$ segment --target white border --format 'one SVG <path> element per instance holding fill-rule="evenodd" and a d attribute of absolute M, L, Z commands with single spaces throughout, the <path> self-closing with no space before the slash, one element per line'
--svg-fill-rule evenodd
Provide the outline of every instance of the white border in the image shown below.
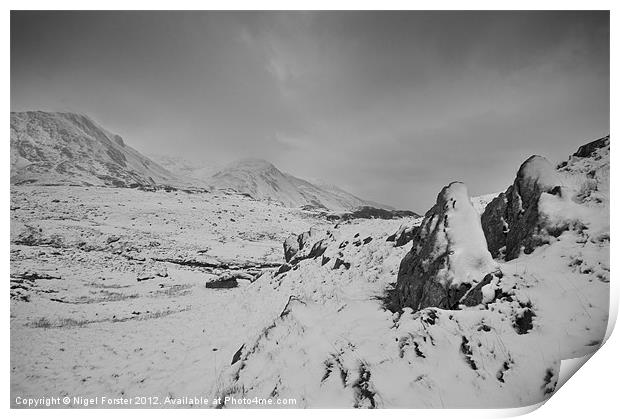
<path fill-rule="evenodd" d="M 558 9 L 583 10 L 611 10 L 611 45 L 619 45 L 616 30 L 619 21 L 612 1 L 539 1 L 523 0 L 518 2 L 464 1 L 419 2 L 388 0 L 373 2 L 360 0 L 355 2 L 318 0 L 290 2 L 278 0 L 256 2 L 248 1 L 200 1 L 178 0 L 171 2 L 153 0 L 149 1 L 116 0 L 83 2 L 77 1 L 39 1 L 26 2 L 8 1 L 9 7 L 1 18 L 4 38 L 2 56 L 6 59 L 2 68 L 3 74 L 4 116 L 8 117 L 10 110 L 10 69 L 9 65 L 10 33 L 10 9 L 21 10 L 53 9 L 130 10 L 138 9 L 185 10 L 215 9 L 222 10 L 266 9 L 270 10 L 313 9 L 370 9 L 471 10 L 489 9 L 494 10 L 535 10 Z M 620 339 L 615 332 L 600 351 L 541 408 L 531 413 L 531 417 L 545 417 L 549 415 L 565 417 L 603 416 L 608 417 L 617 411 L 615 400 L 617 396 L 615 381 L 620 375 L 617 356 L 620 352 Z M 4 158 L 2 182 L 4 193 L 1 198 L 3 215 L 0 224 L 2 230 L 1 255 L 2 270 L 5 274 L 5 295 L 2 299 L 4 342 L 2 349 L 3 358 L 8 364 L 10 351 L 9 326 L 10 307 L 7 289 L 9 265 L 9 186 L 10 169 L 8 131 L 5 125 Z M 2 410 L 14 416 L 25 417 L 44 415 L 51 418 L 87 416 L 106 417 L 112 414 L 121 418 L 130 416 L 169 417 L 172 412 L 168 410 L 145 410 L 141 411 L 107 410 L 9 410 L 9 373 L 2 381 Z M 260 417 L 277 417 L 320 415 L 347 417 L 375 414 L 369 411 L 339 410 L 304 410 L 239 411 L 184 410 L 183 415 L 198 416 L 217 414 L 240 417 L 249 414 Z M 409 419 L 412 415 L 426 418 L 503 417 L 524 413 L 532 409 L 502 410 L 383 410 L 379 413 Z M 611 131 L 615 131 L 617 116 L 617 84 L 612 76 L 611 85 Z M 612 279 L 610 325 L 616 322 L 619 296 L 618 287 Z M 618 72 L 618 48 L 611 47 L 611 75 Z M 618 184 L 616 174 L 617 160 L 615 150 L 612 154 L 611 188 Z M 618 214 L 615 195 L 612 193 L 611 214 Z M 616 238 L 617 228 L 616 218 L 612 217 L 611 234 Z M 611 257 L 613 266 L 618 253 L 612 240 Z M 5 371 L 10 370 L 5 363 Z"/>

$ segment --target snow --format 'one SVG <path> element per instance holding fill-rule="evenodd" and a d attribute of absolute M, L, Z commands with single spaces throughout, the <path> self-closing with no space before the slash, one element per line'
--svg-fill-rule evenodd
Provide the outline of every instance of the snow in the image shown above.
<path fill-rule="evenodd" d="M 271 163 L 261 159 L 244 159 L 231 163 L 205 181 L 214 188 L 223 190 L 228 189 L 247 194 L 256 199 L 279 202 L 287 206 L 294 207 L 310 206 L 321 209 L 328 209 L 334 211 L 347 211 L 364 205 L 381 206 L 373 202 L 366 201 L 338 188 L 317 185 L 283 172 Z"/>
<path fill-rule="evenodd" d="M 394 282 L 399 263 L 407 249 L 394 248 L 382 239 L 389 230 L 384 223 L 373 220 L 344 225 L 333 231 L 333 240 L 323 256 L 340 257 L 350 262 L 352 268 L 334 270 L 316 260 L 301 261 L 299 268 L 267 281 L 253 283 L 261 295 L 278 295 L 280 307 L 286 308 L 253 339 L 248 340 L 241 359 L 224 372 L 214 389 L 214 393 L 251 397 L 266 394 L 298 398 L 301 407 L 520 407 L 540 403 L 552 394 L 559 376 L 560 361 L 592 353 L 602 344 L 608 319 L 609 238 L 599 234 L 591 236 L 588 230 L 570 228 L 549 244 L 507 263 L 494 262 L 504 274 L 482 288 L 483 302 L 480 306 L 449 311 L 430 308 L 415 313 L 409 307 L 392 314 L 380 297 Z M 469 226 L 477 216 L 468 203 L 465 186 L 457 185 L 449 191 L 455 205 L 451 220 L 462 217 Z M 592 226 L 608 208 L 606 202 L 596 202 L 590 210 L 577 213 L 583 225 Z M 458 241 L 481 251 L 479 238 L 465 229 L 449 233 Z M 368 245 L 356 247 L 350 244 L 367 235 L 374 238 Z M 507 296 L 497 298 L 496 292 Z"/>
<path fill-rule="evenodd" d="M 469 198 L 467 187 L 462 183 L 456 182 L 449 185 L 444 192 L 448 207 L 446 214 L 445 232 L 447 243 L 439 248 L 446 248 L 451 251 L 449 266 L 445 267 L 447 272 L 438 274 L 438 279 L 453 287 L 458 287 L 462 282 L 471 284 L 479 282 L 486 274 L 496 271 L 498 267 L 496 262 L 492 258 L 488 250 L 480 219 L 480 215 L 474 208 Z"/>
<path fill-rule="evenodd" d="M 550 162 L 545 157 L 534 155 L 525 161 L 519 170 L 518 176 L 526 181 L 533 180 L 543 189 L 551 188 L 559 184 L 560 184 L 559 177 Z"/>
<path fill-rule="evenodd" d="M 49 185 L 61 184 L 66 185 L 109 185 L 113 184 L 151 186 L 156 184 L 178 187 L 188 187 L 187 181 L 171 173 L 124 143 L 120 136 L 111 133 L 86 116 L 70 113 L 38 112 L 11 112 L 11 182 L 19 184 L 35 183 Z"/>
<path fill-rule="evenodd" d="M 609 168 L 608 147 L 590 158 L 573 158 L 556 174 L 562 183 L 561 195 L 543 194 L 538 205 L 551 227 L 563 227 L 544 245 L 509 262 L 494 261 L 488 254 L 480 226 L 479 208 L 472 204 L 465 186 L 457 182 L 448 188 L 446 239 L 455 251 L 450 265 L 452 283 L 482 280 L 480 274 L 500 269 L 503 275 L 482 288 L 482 304 L 457 310 L 428 309 L 393 311 L 390 297 L 401 261 L 412 245 L 396 247 L 385 239 L 394 232 L 420 224 L 420 218 L 352 220 L 333 224 L 311 212 L 221 191 L 195 193 L 90 187 L 13 186 L 11 190 L 11 394 L 25 397 L 79 395 L 182 397 L 192 395 L 296 398 L 296 407 L 520 407 L 538 403 L 551 396 L 559 375 L 561 360 L 580 357 L 596 350 L 604 340 L 609 314 Z M 278 265 L 284 262 L 282 243 L 291 235 L 309 231 L 306 249 L 323 239 L 327 250 L 318 258 L 301 260 L 290 271 L 276 275 Z M 230 274 L 245 277 L 235 289 L 206 289 L 204 283 Z M 527 170 L 548 170 L 536 162 Z M 240 359 L 230 365 L 235 353 L 240 350 Z M 338 259 L 347 263 L 334 270 Z M 435 228 L 444 220 L 432 219 Z M 545 173 L 545 183 L 554 175 Z"/>
<path fill-rule="evenodd" d="M 11 191 L 11 392 L 22 396 L 53 395 L 183 395 L 208 391 L 218 371 L 230 363 L 230 357 L 245 340 L 275 315 L 265 301 L 256 298 L 247 281 L 240 281 L 239 289 L 207 290 L 204 283 L 224 273 L 225 269 L 209 269 L 158 261 L 163 259 L 276 266 L 283 261 L 282 242 L 290 232 L 301 232 L 323 222 L 305 212 L 259 202 L 237 195 L 205 194 L 106 188 L 16 186 Z M 34 242 L 19 245 L 16 241 L 31 229 Z M 23 279 L 33 272 L 39 275 L 39 279 Z M 138 281 L 146 271 L 153 278 Z"/>

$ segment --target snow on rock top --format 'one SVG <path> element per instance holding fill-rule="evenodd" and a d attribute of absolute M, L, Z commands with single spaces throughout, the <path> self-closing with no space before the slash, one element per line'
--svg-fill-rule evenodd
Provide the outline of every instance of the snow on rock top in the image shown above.
<path fill-rule="evenodd" d="M 560 178 L 551 163 L 545 158 L 534 154 L 523 163 L 517 173 L 515 182 L 521 195 L 523 200 L 528 201 L 535 198 L 529 194 L 536 195 L 538 191 L 542 191 L 546 192 L 561 184 Z"/>
<path fill-rule="evenodd" d="M 498 272 L 499 268 L 488 251 L 478 212 L 472 205 L 465 184 L 458 182 L 454 182 L 447 186 L 439 193 L 436 204 L 427 212 L 415 238 L 413 247 L 403 260 L 400 266 L 396 288 L 397 303 L 399 307 L 411 307 L 416 311 L 426 307 L 436 307 L 448 309 L 456 308 L 472 287 L 483 280 L 487 275 Z"/>

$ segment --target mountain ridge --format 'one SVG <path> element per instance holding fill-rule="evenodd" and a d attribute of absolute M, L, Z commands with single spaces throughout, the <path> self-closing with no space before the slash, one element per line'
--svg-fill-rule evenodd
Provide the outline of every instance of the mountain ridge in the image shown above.
<path fill-rule="evenodd" d="M 125 143 L 122 137 L 107 130 L 86 115 L 73 113 L 35 111 L 11 112 L 10 118 L 11 122 L 10 144 L 11 150 L 11 184 L 25 184 L 100 186 L 133 187 L 182 186 L 184 181 Z"/>
<path fill-rule="evenodd" d="M 322 186 L 282 171 L 266 159 L 246 158 L 224 165 L 196 167 L 189 162 L 167 156 L 149 157 L 129 146 L 121 136 L 110 131 L 85 114 L 62 112 L 26 111 L 22 112 L 11 112 L 10 159 L 11 184 L 20 185 L 25 184 L 84 186 L 106 186 L 154 189 L 165 188 L 227 189 L 250 196 L 255 199 L 275 201 L 291 207 L 301 207 L 343 212 L 354 210 L 360 207 L 371 207 L 394 210 L 389 206 L 362 199 L 334 185 Z"/>
<path fill-rule="evenodd" d="M 392 209 L 392 207 L 365 200 L 339 188 L 333 186 L 329 188 L 321 187 L 309 181 L 280 170 L 272 163 L 263 159 L 251 158 L 246 158 L 231 163 L 213 174 L 208 181 L 209 185 L 217 189 L 230 189 L 247 194 L 256 199 L 264 199 L 277 201 L 289 206 L 307 206 L 338 211 L 346 211 L 366 206 L 370 206 L 388 209 Z"/>

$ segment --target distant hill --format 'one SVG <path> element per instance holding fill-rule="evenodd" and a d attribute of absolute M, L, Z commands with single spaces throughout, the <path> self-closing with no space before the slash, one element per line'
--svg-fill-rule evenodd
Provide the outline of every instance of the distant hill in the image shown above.
<path fill-rule="evenodd" d="M 10 120 L 11 184 L 27 184 L 31 183 L 49 185 L 65 184 L 70 185 L 103 185 L 121 187 L 153 187 L 157 185 L 179 186 L 185 184 L 180 178 L 126 144 L 121 137 L 108 131 L 86 116 L 72 113 L 56 113 L 37 111 L 30 112 L 12 112 Z"/>
<path fill-rule="evenodd" d="M 276 201 L 292 207 L 305 207 L 321 208 L 336 211 L 346 211 L 365 206 L 386 207 L 373 202 L 364 200 L 335 186 L 323 187 L 281 171 L 270 162 L 259 159 L 245 159 L 234 162 L 215 173 L 207 181 L 209 185 L 217 189 L 228 189 L 251 196 L 256 199 Z"/>

